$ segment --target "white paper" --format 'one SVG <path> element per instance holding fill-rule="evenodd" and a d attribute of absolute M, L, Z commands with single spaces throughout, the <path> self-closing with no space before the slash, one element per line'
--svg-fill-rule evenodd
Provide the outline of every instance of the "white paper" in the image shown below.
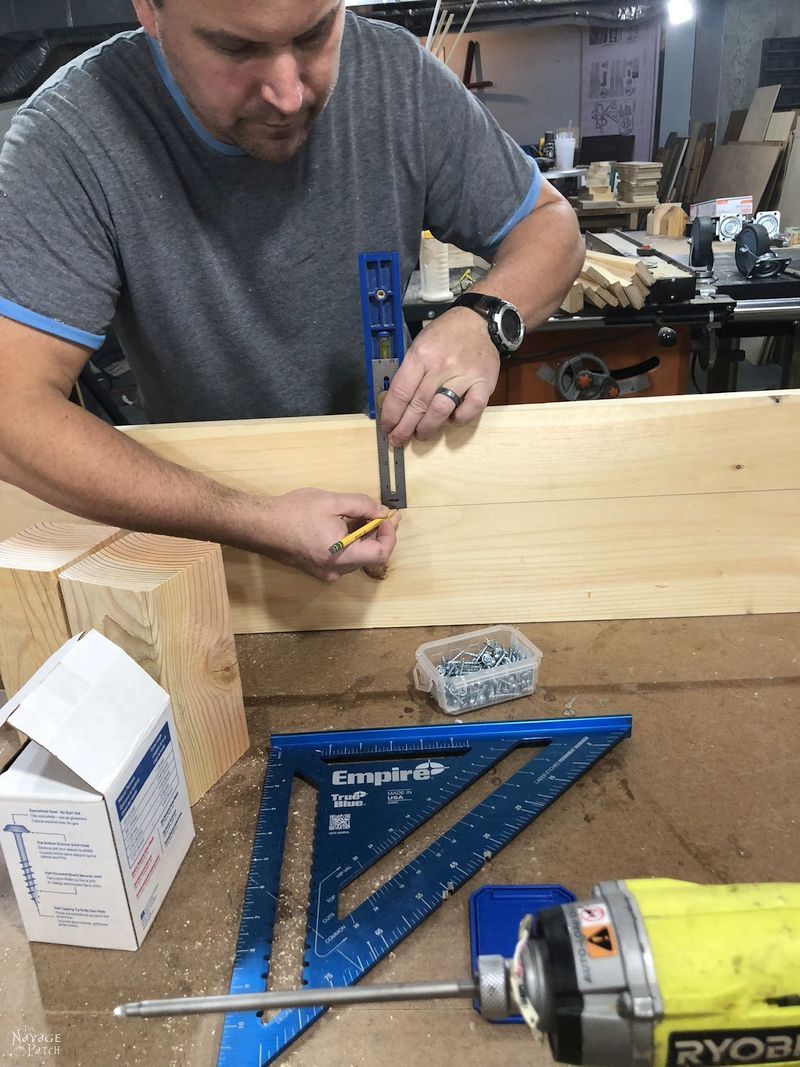
<path fill-rule="evenodd" d="M 658 18 L 638 25 L 590 26 L 584 30 L 583 47 L 581 110 L 581 136 L 634 135 L 636 139 L 633 159 L 640 161 L 651 160 L 654 127 L 658 50 L 661 26 Z"/>

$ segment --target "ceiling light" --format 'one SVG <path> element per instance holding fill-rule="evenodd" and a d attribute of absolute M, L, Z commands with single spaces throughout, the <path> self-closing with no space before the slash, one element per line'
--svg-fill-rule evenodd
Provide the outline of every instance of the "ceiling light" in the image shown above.
<path fill-rule="evenodd" d="M 678 25 L 691 20 L 695 17 L 695 9 L 693 0 L 668 0 L 667 8 L 668 12 L 669 20 L 672 25 Z"/>

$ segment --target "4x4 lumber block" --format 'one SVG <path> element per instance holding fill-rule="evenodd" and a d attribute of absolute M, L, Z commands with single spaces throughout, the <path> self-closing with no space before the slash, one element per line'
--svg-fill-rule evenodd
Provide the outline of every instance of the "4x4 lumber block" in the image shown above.
<path fill-rule="evenodd" d="M 157 535 L 131 533 L 62 572 L 59 579 L 72 632 L 94 628 L 132 656 L 170 695 L 191 805 L 195 803 L 250 746 L 220 546 L 214 544 Z"/>
<path fill-rule="evenodd" d="M 116 527 L 45 521 L 21 530 L 0 544 L 0 674 L 9 697 L 23 686 L 35 672 L 72 635 L 58 580 L 61 572 L 124 534 Z"/>

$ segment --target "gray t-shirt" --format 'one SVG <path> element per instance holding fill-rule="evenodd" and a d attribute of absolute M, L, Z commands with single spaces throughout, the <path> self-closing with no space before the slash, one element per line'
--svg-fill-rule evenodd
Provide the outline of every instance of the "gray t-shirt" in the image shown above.
<path fill-rule="evenodd" d="M 400 251 L 403 287 L 416 264 L 421 229 L 486 257 L 538 200 L 539 171 L 452 73 L 403 29 L 346 13 L 339 83 L 300 152 L 283 164 L 261 162 L 213 139 L 194 117 L 170 76 L 159 49 L 141 30 L 118 35 L 63 68 L 22 107 L 0 153 L 0 314 L 95 349 L 112 328 L 135 372 L 149 417 L 158 422 L 343 413 L 365 410 L 366 392 L 357 262 L 359 252 Z"/>

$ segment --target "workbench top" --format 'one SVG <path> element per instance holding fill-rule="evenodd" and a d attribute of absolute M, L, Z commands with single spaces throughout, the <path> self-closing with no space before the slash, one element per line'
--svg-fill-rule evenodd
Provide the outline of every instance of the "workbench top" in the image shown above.
<path fill-rule="evenodd" d="M 559 882 L 581 895 L 602 879 L 663 875 L 702 882 L 800 881 L 800 841 L 797 754 L 800 749 L 800 614 L 701 619 L 526 625 L 520 628 L 545 652 L 537 692 L 530 697 L 469 716 L 470 721 L 633 713 L 633 736 L 619 745 L 366 977 L 365 982 L 462 977 L 469 972 L 468 893 L 486 883 Z M 454 632 L 428 628 L 242 637 L 237 639 L 253 747 L 193 810 L 198 835 L 141 949 L 135 954 L 26 943 L 4 866 L 0 860 L 0 1057 L 13 1057 L 14 1032 L 32 1031 L 58 1037 L 60 1067 L 124 1064 L 128 1067 L 213 1067 L 222 1018 L 115 1019 L 110 1012 L 119 1002 L 166 996 L 223 993 L 227 988 L 270 732 L 438 724 L 450 721 L 411 686 L 410 671 L 418 644 Z M 451 1062 L 466 1066 L 546 1067 L 550 1056 L 520 1026 L 484 1024 L 466 1001 L 433 1004 L 373 1005 L 332 1010 L 277 1061 L 293 1067 L 348 1067 L 352 1065 L 426 1067 Z M 308 832 L 291 827 L 287 851 L 292 863 L 277 914 L 301 930 L 307 881 Z M 275 951 L 275 966 L 285 985 L 300 979 L 285 943 Z M 299 795 L 295 807 L 309 821 L 310 805 Z M 511 769 L 493 770 L 487 791 Z M 432 824 L 439 833 L 452 819 L 439 815 Z M 375 887 L 370 871 L 362 896 Z"/>

